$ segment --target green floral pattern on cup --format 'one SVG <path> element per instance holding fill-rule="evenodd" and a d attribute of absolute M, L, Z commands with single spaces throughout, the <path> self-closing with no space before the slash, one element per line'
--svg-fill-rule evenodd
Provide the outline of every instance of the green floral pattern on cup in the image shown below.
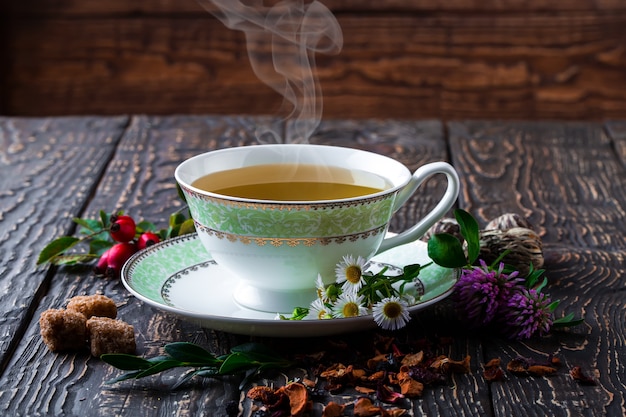
<path fill-rule="evenodd" d="M 200 195 L 184 188 L 191 214 L 197 223 L 207 228 L 230 234 L 244 236 L 294 238 L 313 237 L 317 238 L 348 235 L 376 229 L 386 224 L 392 212 L 395 193 L 376 198 L 365 199 L 330 205 L 302 204 L 264 204 L 258 203 L 250 204 L 217 199 Z"/>

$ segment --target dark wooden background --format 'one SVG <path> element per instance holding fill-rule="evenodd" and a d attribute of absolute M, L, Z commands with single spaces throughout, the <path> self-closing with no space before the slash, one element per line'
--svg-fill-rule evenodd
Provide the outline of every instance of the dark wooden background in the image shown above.
<path fill-rule="evenodd" d="M 389 0 L 383 1 L 323 0 L 338 18 L 344 34 L 344 48 L 338 56 L 318 56 L 318 70 L 324 94 L 324 118 L 350 118 L 527 119 L 593 120 L 626 118 L 626 0 Z M 139 114 L 274 114 L 280 107 L 281 97 L 257 80 L 248 63 L 243 34 L 227 28 L 193 0 L 24 0 L 0 2 L 0 115 Z"/>

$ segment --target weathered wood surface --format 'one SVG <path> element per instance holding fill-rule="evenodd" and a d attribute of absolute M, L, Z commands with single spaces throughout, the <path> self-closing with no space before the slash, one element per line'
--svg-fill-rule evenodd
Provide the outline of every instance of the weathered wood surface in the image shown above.
<path fill-rule="evenodd" d="M 542 237 L 550 295 L 561 300 L 559 311 L 581 311 L 586 324 L 540 341 L 526 344 L 511 344 L 495 339 L 484 338 L 486 357 L 508 357 L 556 354 L 563 358 L 563 368 L 582 366 L 592 375 L 600 375 L 601 384 L 593 387 L 580 386 L 564 373 L 529 384 L 525 379 L 511 378 L 503 384 L 492 384 L 494 415 L 550 415 L 554 416 L 589 415 L 624 415 L 624 370 L 626 364 L 624 282 L 626 243 L 623 232 L 626 221 L 626 171 L 617 154 L 614 140 L 607 135 L 602 125 L 583 123 L 477 123 L 450 123 L 450 142 L 454 165 L 462 173 L 466 187 L 458 204 L 480 217 L 484 222 L 504 212 L 514 212 L 526 215 Z"/>
<path fill-rule="evenodd" d="M 0 304 L 2 308 L 0 319 L 0 370 L 5 368 L 17 341 L 14 336 L 21 333 L 33 313 L 32 309 L 47 291 L 55 271 L 49 268 L 36 267 L 37 256 L 51 236 L 69 234 L 73 229 L 72 217 L 81 215 L 90 196 L 96 188 L 104 170 L 111 159 L 127 122 L 128 117 L 104 118 L 12 119 L 0 117 L 0 248 Z"/>
<path fill-rule="evenodd" d="M 457 359 L 471 354 L 472 373 L 455 378 L 450 385 L 427 389 L 423 398 L 413 401 L 410 415 L 475 416 L 614 416 L 625 414 L 624 371 L 626 361 L 623 288 L 626 240 L 619 230 L 624 223 L 626 202 L 624 182 L 626 166 L 618 151 L 624 124 L 548 123 L 454 123 L 371 120 L 323 122 L 312 141 L 362 148 L 394 156 L 413 168 L 433 160 L 449 160 L 458 168 L 463 184 L 459 206 L 471 211 L 482 222 L 509 210 L 527 215 L 544 239 L 549 292 L 562 303 L 558 311 L 574 311 L 584 315 L 586 325 L 524 343 L 508 342 L 489 334 L 471 333 L 461 328 L 451 303 L 446 301 L 416 316 L 402 336 L 411 339 L 453 337 L 444 352 Z M 35 270 L 35 257 L 48 239 L 71 231 L 70 216 L 95 216 L 99 210 L 120 210 L 165 226 L 168 215 L 179 207 L 173 175 L 176 165 L 187 157 L 210 149 L 254 143 L 256 126 L 272 124 L 282 130 L 281 123 L 270 118 L 197 116 L 156 117 L 142 116 L 132 118 L 0 119 L 2 229 L 1 251 L 2 317 L 12 317 L 11 323 L 2 323 L 3 363 L 0 379 L 0 412 L 5 415 L 28 416 L 66 415 L 95 416 L 225 415 L 225 405 L 232 401 L 241 402 L 244 416 L 251 416 L 250 405 L 237 389 L 240 379 L 198 380 L 178 390 L 169 391 L 178 376 L 176 372 L 135 382 L 104 386 L 103 381 L 119 373 L 87 353 L 53 354 L 40 341 L 37 317 L 44 309 L 62 307 L 71 296 L 101 292 L 118 302 L 119 316 L 135 325 L 139 354 L 154 355 L 169 341 L 188 341 L 201 344 L 219 354 L 250 338 L 203 329 L 146 306 L 128 294 L 119 281 L 97 278 L 89 271 L 66 268 Z M 487 383 L 482 376 L 482 365 L 494 356 L 506 361 L 519 355 L 538 358 L 555 353 L 564 361 L 556 376 L 540 378 L 522 378 L 508 375 L 506 381 Z M 420 195 L 396 216 L 392 228 L 401 231 L 425 210 L 442 186 L 434 179 L 425 184 L 426 197 Z M 282 349 L 310 349 L 325 342 L 315 338 L 300 340 L 254 338 Z M 568 370 L 577 364 L 598 378 L 599 386 L 580 386 L 569 377 Z M 336 337 L 359 349 L 372 340 L 371 331 Z M 292 369 L 269 380 L 276 384 L 304 375 L 301 369 Z M 51 188 L 43 188 L 44 180 L 52 181 Z M 319 403 L 312 414 L 319 415 Z"/>
<path fill-rule="evenodd" d="M 344 48 L 338 56 L 317 56 L 320 81 L 324 94 L 324 118 L 438 118 L 446 120 L 471 118 L 600 120 L 626 116 L 626 36 L 623 30 L 626 20 L 626 4 L 618 0 L 516 1 L 422 1 L 400 0 L 380 2 L 333 0 L 323 2 L 336 15 L 344 35 Z M 281 97 L 258 80 L 249 66 L 243 34 L 228 29 L 195 1 L 153 1 L 123 2 L 29 0 L 0 4 L 0 87 L 0 114 L 33 115 L 146 113 L 151 114 L 204 113 L 235 114 L 266 114 L 279 111 Z"/>

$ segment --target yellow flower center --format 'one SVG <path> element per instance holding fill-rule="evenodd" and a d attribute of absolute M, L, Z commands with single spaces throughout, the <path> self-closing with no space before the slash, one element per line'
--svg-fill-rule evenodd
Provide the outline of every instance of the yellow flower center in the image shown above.
<path fill-rule="evenodd" d="M 359 307 L 355 302 L 350 302 L 345 304 L 342 310 L 343 316 L 346 317 L 357 317 L 359 312 Z"/>
<path fill-rule="evenodd" d="M 394 319 L 400 316 L 402 311 L 402 308 L 400 304 L 393 302 L 389 302 L 384 305 L 383 310 L 384 315 L 389 318 Z"/>
<path fill-rule="evenodd" d="M 327 314 L 328 313 L 324 310 L 320 310 L 318 313 L 318 317 L 316 318 L 321 319 L 322 319 L 326 318 Z"/>
<path fill-rule="evenodd" d="M 357 284 L 360 280 L 361 278 L 362 272 L 359 266 L 355 265 L 349 265 L 345 270 L 346 280 L 353 284 Z"/>

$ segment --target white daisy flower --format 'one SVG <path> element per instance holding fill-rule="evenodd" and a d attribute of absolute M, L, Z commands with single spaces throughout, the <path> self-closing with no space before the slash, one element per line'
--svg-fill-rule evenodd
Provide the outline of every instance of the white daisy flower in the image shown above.
<path fill-rule="evenodd" d="M 332 318 L 331 312 L 321 299 L 318 298 L 310 304 L 309 311 L 305 319 L 325 319 Z"/>
<path fill-rule="evenodd" d="M 333 307 L 333 317 L 340 318 L 355 317 L 368 314 L 368 310 L 363 305 L 363 297 L 353 294 L 349 294 L 345 293 L 340 295 Z"/>
<path fill-rule="evenodd" d="M 363 276 L 363 272 L 365 265 L 368 262 L 363 257 L 359 256 L 355 259 L 355 257 L 351 255 L 345 255 L 341 262 L 337 264 L 335 271 L 337 284 L 342 284 L 341 288 L 344 293 L 356 295 L 361 288 L 365 283 Z"/>
<path fill-rule="evenodd" d="M 372 310 L 375 322 L 382 328 L 386 330 L 396 330 L 404 327 L 410 319 L 407 302 L 397 296 L 393 296 L 384 299 L 374 305 Z"/>
<path fill-rule="evenodd" d="M 322 301 L 324 303 L 330 302 L 330 296 L 320 274 L 317 275 L 316 284 L 316 288 L 318 299 Z"/>

